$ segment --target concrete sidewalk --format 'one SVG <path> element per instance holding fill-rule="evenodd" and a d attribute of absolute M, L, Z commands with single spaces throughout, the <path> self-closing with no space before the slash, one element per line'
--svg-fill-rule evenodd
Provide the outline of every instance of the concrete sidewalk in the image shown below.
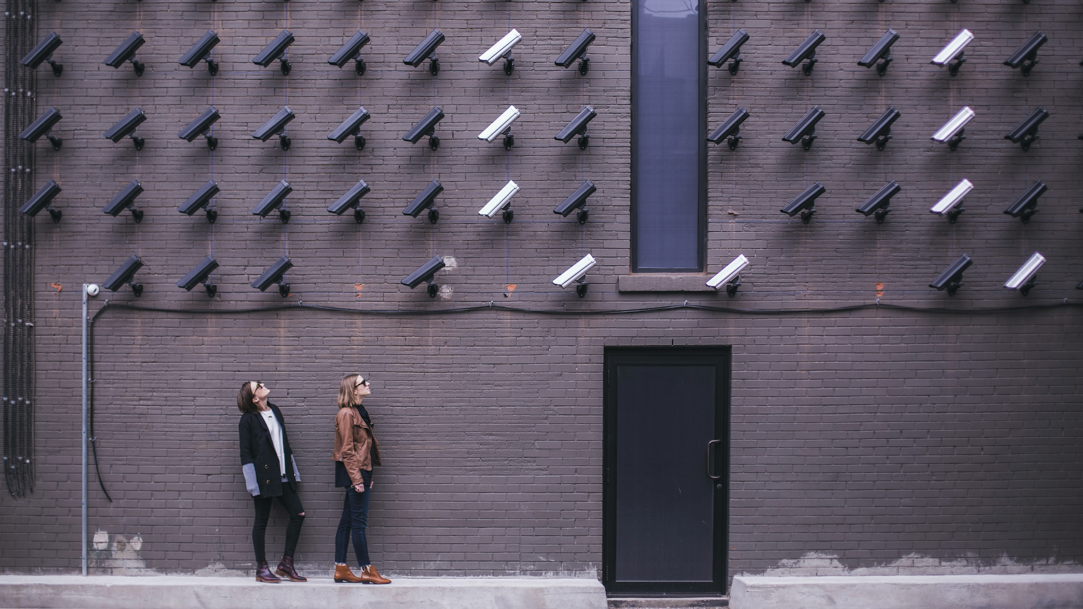
<path fill-rule="evenodd" d="M 402 608 L 446 609 L 606 609 L 605 590 L 599 581 L 591 579 L 509 578 L 397 578 L 389 585 L 338 584 L 329 579 L 313 579 L 305 583 L 261 584 L 249 578 L 178 576 L 0 576 L 0 608 L 93 608 L 174 609 L 197 607 L 208 609 L 258 608 L 377 609 Z"/>

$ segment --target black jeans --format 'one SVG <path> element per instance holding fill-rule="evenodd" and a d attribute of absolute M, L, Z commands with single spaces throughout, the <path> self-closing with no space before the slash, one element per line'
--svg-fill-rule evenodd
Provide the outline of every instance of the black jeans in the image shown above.
<path fill-rule="evenodd" d="M 371 472 L 361 471 L 364 480 L 365 492 L 361 493 L 356 492 L 352 486 L 346 488 L 342 513 L 336 534 L 335 543 L 335 562 L 341 564 L 345 564 L 347 560 L 347 552 L 351 534 L 359 567 L 367 566 L 371 564 L 368 552 L 366 532 L 369 503 L 371 492 Z"/>
<path fill-rule="evenodd" d="M 293 558 L 304 519 L 304 509 L 298 496 L 289 483 L 282 483 L 283 494 L 277 498 L 289 515 L 289 522 L 287 528 L 284 555 Z M 255 521 L 252 531 L 253 544 L 257 563 L 266 562 L 265 547 L 265 533 L 272 506 L 275 498 L 254 496 L 255 512 Z"/>

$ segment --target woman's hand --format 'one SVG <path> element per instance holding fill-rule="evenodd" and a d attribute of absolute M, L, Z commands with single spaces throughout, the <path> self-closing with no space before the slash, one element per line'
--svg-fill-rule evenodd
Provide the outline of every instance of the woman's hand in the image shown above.
<path fill-rule="evenodd" d="M 353 488 L 357 493 L 361 493 L 365 492 L 365 488 L 363 483 L 359 484 L 354 484 Z"/>

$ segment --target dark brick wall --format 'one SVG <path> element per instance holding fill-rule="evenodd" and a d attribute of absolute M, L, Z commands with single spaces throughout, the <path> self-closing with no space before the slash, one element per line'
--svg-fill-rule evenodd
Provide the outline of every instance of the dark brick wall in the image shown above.
<path fill-rule="evenodd" d="M 79 568 L 79 290 L 84 281 L 100 282 L 132 252 L 144 258 L 144 296 L 106 293 L 97 300 L 190 312 L 107 310 L 95 323 L 96 432 L 103 476 L 114 502 L 92 487 L 89 528 L 142 543 L 94 553 L 94 570 L 147 568 L 163 572 L 251 569 L 250 510 L 237 461 L 235 393 L 242 380 L 260 378 L 284 410 L 304 479 L 301 494 L 308 514 L 297 560 L 312 569 L 329 567 L 340 500 L 330 468 L 332 404 L 340 375 L 359 369 L 375 379 L 371 404 L 388 464 L 377 472 L 370 546 L 381 569 L 397 574 L 597 574 L 601 562 L 602 360 L 607 345 L 733 345 L 730 573 L 760 573 L 812 554 L 835 556 L 847 568 L 874 568 L 917 557 L 990 566 L 1005 557 L 1025 569 L 1073 567 L 1083 560 L 1080 368 L 1074 286 L 1079 280 L 1081 84 L 1080 7 L 1066 1 L 998 2 L 716 3 L 708 18 L 712 51 L 740 26 L 751 34 L 739 75 L 710 69 L 710 128 L 741 104 L 751 112 L 739 150 L 710 146 L 708 264 L 712 272 L 741 252 L 753 261 L 737 298 L 699 293 L 620 293 L 616 281 L 629 267 L 630 6 L 628 2 L 183 2 L 39 3 L 38 32 L 59 31 L 64 77 L 38 74 L 39 108 L 60 107 L 61 152 L 38 145 L 36 177 L 61 182 L 62 224 L 37 219 L 37 490 L 25 501 L 0 496 L 0 570 L 63 571 Z M 452 256 L 457 264 L 437 276 L 446 291 L 434 300 L 397 282 L 433 254 Z M 144 77 L 101 65 L 102 58 L 136 28 L 146 36 Z M 187 47 L 211 27 L 220 33 L 218 77 L 175 64 Z M 178 214 L 175 207 L 212 175 L 221 186 L 216 225 Z M 552 66 L 552 60 L 586 26 L 598 33 L 588 77 Z M 101 138 L 102 132 L 136 104 L 148 113 L 143 152 Z M 254 218 L 248 211 L 285 175 L 293 186 L 290 224 Z M 362 78 L 325 60 L 360 25 L 372 35 Z M 326 214 L 325 208 L 361 177 L 372 186 L 364 225 Z M 176 133 L 212 102 L 220 111 L 217 152 L 177 139 Z M 218 297 L 176 289 L 175 282 L 209 252 L 220 260 Z M 132 178 L 143 181 L 143 223 L 103 215 L 101 207 Z M 551 279 L 588 251 L 599 260 L 584 300 L 551 285 Z M 445 109 L 439 152 L 401 141 L 401 135 L 434 104 Z M 400 60 L 434 25 L 445 32 L 437 78 Z M 977 34 L 957 78 L 927 62 L 962 26 Z M 249 60 L 285 26 L 295 33 L 289 77 Z M 523 33 L 512 78 L 475 58 L 512 27 Z M 249 135 L 286 102 L 296 111 L 288 153 Z M 359 103 L 371 111 L 364 152 L 324 139 Z M 964 176 L 977 185 L 958 224 L 930 215 L 927 208 Z M 1026 154 L 1002 138 L 1037 104 L 1051 110 L 1038 143 Z M 1037 28 L 1051 37 L 1029 79 L 1000 63 Z M 434 176 L 445 185 L 437 226 L 399 212 Z M 854 64 L 889 26 L 902 34 L 885 78 Z M 475 136 L 511 102 L 522 110 L 510 153 Z M 598 109 L 587 151 L 551 139 L 585 102 Z M 247 284 L 285 251 L 294 259 L 289 299 Z M 583 227 L 550 211 L 585 178 L 599 185 Z M 852 211 L 889 178 L 904 186 L 883 226 Z M 827 35 L 811 78 L 779 63 L 815 27 Z M 963 104 L 978 113 L 956 153 L 927 138 Z M 999 286 L 1036 249 L 1049 258 L 1027 300 Z M 509 178 L 521 185 L 511 226 L 475 213 Z M 828 112 L 808 153 L 780 138 L 814 103 Z M 976 260 L 954 299 L 925 286 L 963 251 Z M 810 225 L 777 211 L 816 179 L 828 188 Z M 1051 186 L 1028 226 L 1000 213 L 1037 178 Z M 883 153 L 855 139 L 890 104 L 903 112 Z M 587 316 L 602 311 L 685 303 L 738 308 Z M 280 312 L 217 314 L 301 302 L 349 309 L 357 314 L 299 308 Z M 427 315 L 492 302 L 544 314 L 490 310 Z M 283 526 L 273 526 L 268 548 L 278 551 Z M 907 307 L 830 310 L 876 302 Z"/>

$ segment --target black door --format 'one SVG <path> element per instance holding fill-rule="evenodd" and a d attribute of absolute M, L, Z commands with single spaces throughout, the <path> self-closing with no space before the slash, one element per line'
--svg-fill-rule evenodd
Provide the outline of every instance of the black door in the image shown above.
<path fill-rule="evenodd" d="M 606 349 L 605 358 L 603 583 L 610 594 L 725 594 L 726 579 L 730 348 L 638 348 L 634 349 Z"/>

